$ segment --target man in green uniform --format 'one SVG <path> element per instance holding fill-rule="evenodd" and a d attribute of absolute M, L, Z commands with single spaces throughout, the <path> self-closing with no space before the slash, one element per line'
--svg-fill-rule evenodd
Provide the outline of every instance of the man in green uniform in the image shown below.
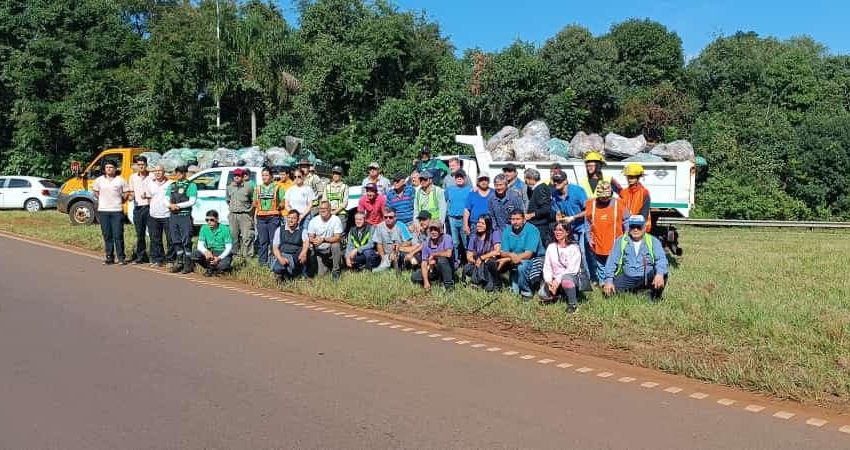
<path fill-rule="evenodd" d="M 347 184 L 342 181 L 343 171 L 339 165 L 332 168 L 332 177 L 331 182 L 326 185 L 324 195 L 324 199 L 330 203 L 331 209 L 331 214 L 338 216 L 344 228 L 347 224 L 347 206 L 349 198 L 349 188 Z"/>
<path fill-rule="evenodd" d="M 246 260 L 253 255 L 254 251 L 253 243 L 254 237 L 254 186 L 250 172 L 240 167 L 232 171 L 233 181 L 226 187 L 226 202 L 229 208 L 228 218 L 232 241 L 236 246 L 236 254 Z"/>
<path fill-rule="evenodd" d="M 192 248 L 192 242 L 193 222 L 191 214 L 192 209 L 197 199 L 197 186 L 186 178 L 188 170 L 187 166 L 180 166 L 175 169 L 176 180 L 167 188 L 166 197 L 169 202 L 169 208 L 171 215 L 169 222 L 169 234 L 171 234 L 175 249 L 175 261 L 171 269 L 172 273 L 181 272 L 185 274 L 193 271 L 193 263 L 191 258 Z"/>
<path fill-rule="evenodd" d="M 200 230 L 197 248 L 193 254 L 193 261 L 197 263 L 205 269 L 204 276 L 210 276 L 229 271 L 231 266 L 232 239 L 228 225 L 219 224 L 219 213 L 215 210 L 209 210 L 206 214 L 206 224 L 202 225 Z"/>

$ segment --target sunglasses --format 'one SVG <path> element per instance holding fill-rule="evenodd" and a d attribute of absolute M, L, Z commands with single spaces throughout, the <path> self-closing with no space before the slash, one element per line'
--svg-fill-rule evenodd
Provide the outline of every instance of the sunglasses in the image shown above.
<path fill-rule="evenodd" d="M 386 215 L 385 214 L 384 219 L 393 219 L 397 216 L 391 215 Z"/>
<path fill-rule="evenodd" d="M 629 229 L 632 230 L 637 229 L 641 229 L 644 227 L 641 225 L 629 225 Z"/>
<path fill-rule="evenodd" d="M 430 231 L 438 231 L 439 233 L 440 229 L 437 227 L 431 227 L 427 229 Z"/>
<path fill-rule="evenodd" d="M 297 175 L 293 177 L 296 179 L 302 179 L 303 177 L 304 176 Z"/>

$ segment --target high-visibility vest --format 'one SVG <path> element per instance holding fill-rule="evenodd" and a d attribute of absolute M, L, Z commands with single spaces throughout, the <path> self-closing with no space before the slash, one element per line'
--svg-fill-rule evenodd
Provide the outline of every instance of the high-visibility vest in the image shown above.
<path fill-rule="evenodd" d="M 269 198 L 269 191 L 263 189 L 265 185 L 260 185 L 255 188 L 256 209 L 256 216 L 278 216 L 280 213 L 280 206 L 278 202 L 279 192 L 279 187 L 276 183 L 271 186 L 271 198 Z M 271 210 L 262 210 L 262 200 L 271 200 Z"/>
<path fill-rule="evenodd" d="M 595 191 L 590 187 L 589 177 L 585 177 L 579 182 L 580 186 L 584 189 L 588 199 L 596 199 Z M 602 179 L 598 182 L 606 182 L 610 183 L 613 179 L 609 176 L 605 176 L 603 175 Z"/>
<path fill-rule="evenodd" d="M 349 233 L 349 239 L 353 247 L 357 249 L 367 246 L 371 240 L 371 231 L 370 227 L 366 226 L 365 229 L 358 239 L 356 228 Z"/>
<path fill-rule="evenodd" d="M 622 273 L 625 256 L 630 238 L 628 235 L 624 235 L 620 240 L 620 255 L 615 273 L 616 276 Z M 650 259 L 650 263 L 654 269 L 656 260 L 655 258 L 653 245 L 649 234 L 644 234 L 643 239 L 644 242 L 647 247 Z"/>
<path fill-rule="evenodd" d="M 425 210 L 429 211 L 431 213 L 432 219 L 436 220 L 441 219 L 440 214 L 439 205 L 437 199 L 436 189 L 432 187 L 431 192 L 427 194 L 427 206 L 423 205 L 421 201 L 421 195 L 423 192 L 421 189 L 416 191 L 416 201 L 420 211 Z"/>

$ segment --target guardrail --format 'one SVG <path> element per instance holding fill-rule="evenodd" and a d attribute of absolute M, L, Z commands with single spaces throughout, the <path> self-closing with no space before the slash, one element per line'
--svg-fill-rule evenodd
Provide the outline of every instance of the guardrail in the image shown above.
<path fill-rule="evenodd" d="M 679 218 L 664 217 L 658 219 L 658 225 L 688 225 L 714 227 L 743 227 L 790 228 L 821 229 L 850 229 L 850 222 L 829 222 L 807 221 L 785 221 L 763 220 L 734 220 L 712 219 L 701 219 Z"/>

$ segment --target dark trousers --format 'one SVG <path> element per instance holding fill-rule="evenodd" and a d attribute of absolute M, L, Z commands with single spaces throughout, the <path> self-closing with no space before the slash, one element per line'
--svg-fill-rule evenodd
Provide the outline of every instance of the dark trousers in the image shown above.
<path fill-rule="evenodd" d="M 643 277 L 632 277 L 621 274 L 614 277 L 613 282 L 615 288 L 617 292 L 628 292 L 635 293 L 644 290 L 648 290 L 648 295 L 651 300 L 656 301 L 661 299 L 664 290 L 664 286 L 660 289 L 656 289 L 652 287 L 652 281 L 655 276 L 655 270 L 649 272 Z M 664 276 L 666 287 L 667 275 Z"/>
<path fill-rule="evenodd" d="M 436 281 L 440 280 L 444 283 L 445 288 L 451 290 L 454 284 L 454 267 L 452 262 L 449 258 L 443 257 L 438 257 L 436 260 L 436 264 L 430 268 L 428 275 L 429 281 Z M 424 278 L 420 266 L 411 276 L 411 282 L 418 284 L 424 284 Z"/>
<path fill-rule="evenodd" d="M 124 245 L 123 226 L 123 220 L 124 216 L 123 212 L 99 212 L 98 217 L 104 241 L 104 246 L 105 256 L 108 261 L 114 261 L 116 252 L 119 261 L 124 261 L 126 258 Z"/>
<path fill-rule="evenodd" d="M 257 216 L 256 228 L 258 247 L 258 260 L 261 265 L 267 265 L 270 258 L 272 258 L 271 253 L 271 244 L 274 238 L 274 234 L 280 225 L 280 216 Z"/>
<path fill-rule="evenodd" d="M 167 246 L 169 254 L 173 254 L 172 245 L 172 240 L 169 231 L 169 218 L 160 218 L 148 217 L 148 230 L 151 239 L 150 248 L 150 254 L 151 262 L 156 263 L 163 263 L 166 256 L 163 249 L 163 236 L 166 237 Z"/>
<path fill-rule="evenodd" d="M 341 248 L 339 243 L 332 243 L 328 249 L 321 251 L 314 249 L 310 249 L 310 257 L 314 260 L 310 262 L 316 269 L 316 274 L 319 276 L 323 276 L 330 270 L 333 275 L 339 275 L 341 270 L 342 255 Z"/>
<path fill-rule="evenodd" d="M 548 244 L 552 242 L 552 228 L 550 222 L 533 224 L 538 230 L 540 235 L 541 240 L 545 248 Z"/>
<path fill-rule="evenodd" d="M 358 253 L 354 256 L 352 269 L 356 271 L 363 270 L 370 270 L 378 266 L 382 260 L 375 250 L 371 248 L 367 248 Z"/>
<path fill-rule="evenodd" d="M 473 284 L 483 288 L 489 292 L 502 289 L 502 278 L 495 261 L 491 259 L 482 263 L 480 267 L 476 267 L 473 263 L 467 263 L 463 268 L 463 275 Z"/>
<path fill-rule="evenodd" d="M 146 237 L 147 231 L 149 230 L 148 225 L 150 208 L 147 204 L 143 206 L 134 206 L 133 218 L 136 234 L 136 243 L 134 259 L 139 262 L 144 262 L 148 260 Z"/>
<path fill-rule="evenodd" d="M 176 257 L 179 258 L 184 256 L 188 257 L 192 255 L 192 239 L 193 223 L 191 215 L 172 215 L 169 220 L 169 230 L 175 250 Z"/>
<path fill-rule="evenodd" d="M 225 272 L 230 270 L 232 266 L 232 259 L 231 255 L 221 259 L 216 265 L 212 265 L 206 258 L 204 254 L 197 250 L 192 253 L 192 258 L 194 262 L 198 264 L 205 269 L 210 269 L 215 270 L 221 272 Z M 216 256 L 221 252 L 213 252 Z"/>

